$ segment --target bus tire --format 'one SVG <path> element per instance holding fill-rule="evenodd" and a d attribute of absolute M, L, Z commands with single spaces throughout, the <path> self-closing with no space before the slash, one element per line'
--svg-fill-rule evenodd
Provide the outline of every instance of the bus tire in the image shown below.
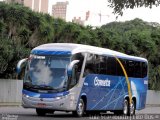
<path fill-rule="evenodd" d="M 84 115 L 85 109 L 85 104 L 82 98 L 81 98 L 78 103 L 76 111 L 74 111 L 72 112 L 74 116 L 81 117 Z"/>
<path fill-rule="evenodd" d="M 124 101 L 123 110 L 123 114 L 125 115 L 129 115 L 130 111 L 129 113 L 130 110 L 130 107 L 129 102 L 126 98 Z"/>
<path fill-rule="evenodd" d="M 130 116 L 135 115 L 135 111 L 136 105 L 134 100 L 132 98 L 132 101 L 130 107 L 129 114 Z"/>
<path fill-rule="evenodd" d="M 38 116 L 45 116 L 46 115 L 46 111 L 44 109 L 40 109 L 36 108 L 36 112 Z"/>

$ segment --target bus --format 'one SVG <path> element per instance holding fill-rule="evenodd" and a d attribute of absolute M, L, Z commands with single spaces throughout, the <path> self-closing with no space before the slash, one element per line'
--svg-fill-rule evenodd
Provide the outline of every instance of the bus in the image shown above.
<path fill-rule="evenodd" d="M 110 111 L 115 113 L 115 114 L 134 115 L 136 110 L 140 110 L 145 108 L 147 91 L 148 87 L 148 63 L 147 59 L 140 57 L 132 56 L 119 52 L 108 49 L 92 46 L 79 44 L 63 43 L 51 43 L 47 44 L 43 44 L 31 50 L 30 56 L 19 61 L 17 65 L 17 70 L 18 74 L 25 65 L 25 73 L 23 82 L 22 97 L 22 106 L 25 108 L 35 108 L 37 115 L 42 116 L 46 115 L 48 113 L 54 113 L 55 111 L 59 111 L 72 112 L 75 116 L 81 117 L 86 114 L 91 113 L 95 113 Z"/>

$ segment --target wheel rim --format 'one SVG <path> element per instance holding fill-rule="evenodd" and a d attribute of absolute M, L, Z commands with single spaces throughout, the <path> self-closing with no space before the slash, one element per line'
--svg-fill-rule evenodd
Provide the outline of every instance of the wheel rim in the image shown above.
<path fill-rule="evenodd" d="M 125 99 L 124 103 L 124 107 L 123 112 L 126 116 L 128 112 L 128 103 Z"/>
<path fill-rule="evenodd" d="M 80 116 L 81 115 L 83 114 L 84 106 L 83 101 L 81 99 L 78 105 L 78 109 L 77 112 Z"/>
<path fill-rule="evenodd" d="M 135 110 L 134 102 L 133 100 L 130 106 L 130 114 L 133 115 Z"/>

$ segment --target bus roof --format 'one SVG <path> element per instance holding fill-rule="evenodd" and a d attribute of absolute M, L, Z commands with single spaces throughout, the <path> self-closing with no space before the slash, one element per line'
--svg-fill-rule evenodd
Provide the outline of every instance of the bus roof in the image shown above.
<path fill-rule="evenodd" d="M 117 56 L 118 58 L 122 58 L 131 59 L 139 61 L 143 61 L 147 62 L 147 59 L 141 57 L 131 56 L 123 53 L 108 49 L 104 48 L 97 47 L 88 45 L 77 44 L 71 43 L 51 43 L 47 44 L 44 44 L 37 47 L 32 50 L 31 53 L 34 54 L 39 53 L 40 56 L 40 54 L 45 55 L 46 52 L 48 56 L 50 54 L 51 55 L 56 52 L 56 54 L 61 54 L 66 55 L 78 53 L 82 52 L 86 52 L 102 55 Z"/>

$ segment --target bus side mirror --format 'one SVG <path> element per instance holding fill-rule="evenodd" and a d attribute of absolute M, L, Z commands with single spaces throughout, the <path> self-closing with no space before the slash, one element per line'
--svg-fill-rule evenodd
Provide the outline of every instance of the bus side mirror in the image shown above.
<path fill-rule="evenodd" d="M 67 74 L 70 78 L 72 76 L 72 72 L 74 65 L 78 63 L 80 61 L 78 60 L 73 60 L 69 65 L 67 70 Z"/>
<path fill-rule="evenodd" d="M 16 70 L 16 71 L 18 74 L 22 71 L 21 70 L 23 63 L 24 63 L 29 59 L 27 58 L 20 60 L 17 65 Z"/>

